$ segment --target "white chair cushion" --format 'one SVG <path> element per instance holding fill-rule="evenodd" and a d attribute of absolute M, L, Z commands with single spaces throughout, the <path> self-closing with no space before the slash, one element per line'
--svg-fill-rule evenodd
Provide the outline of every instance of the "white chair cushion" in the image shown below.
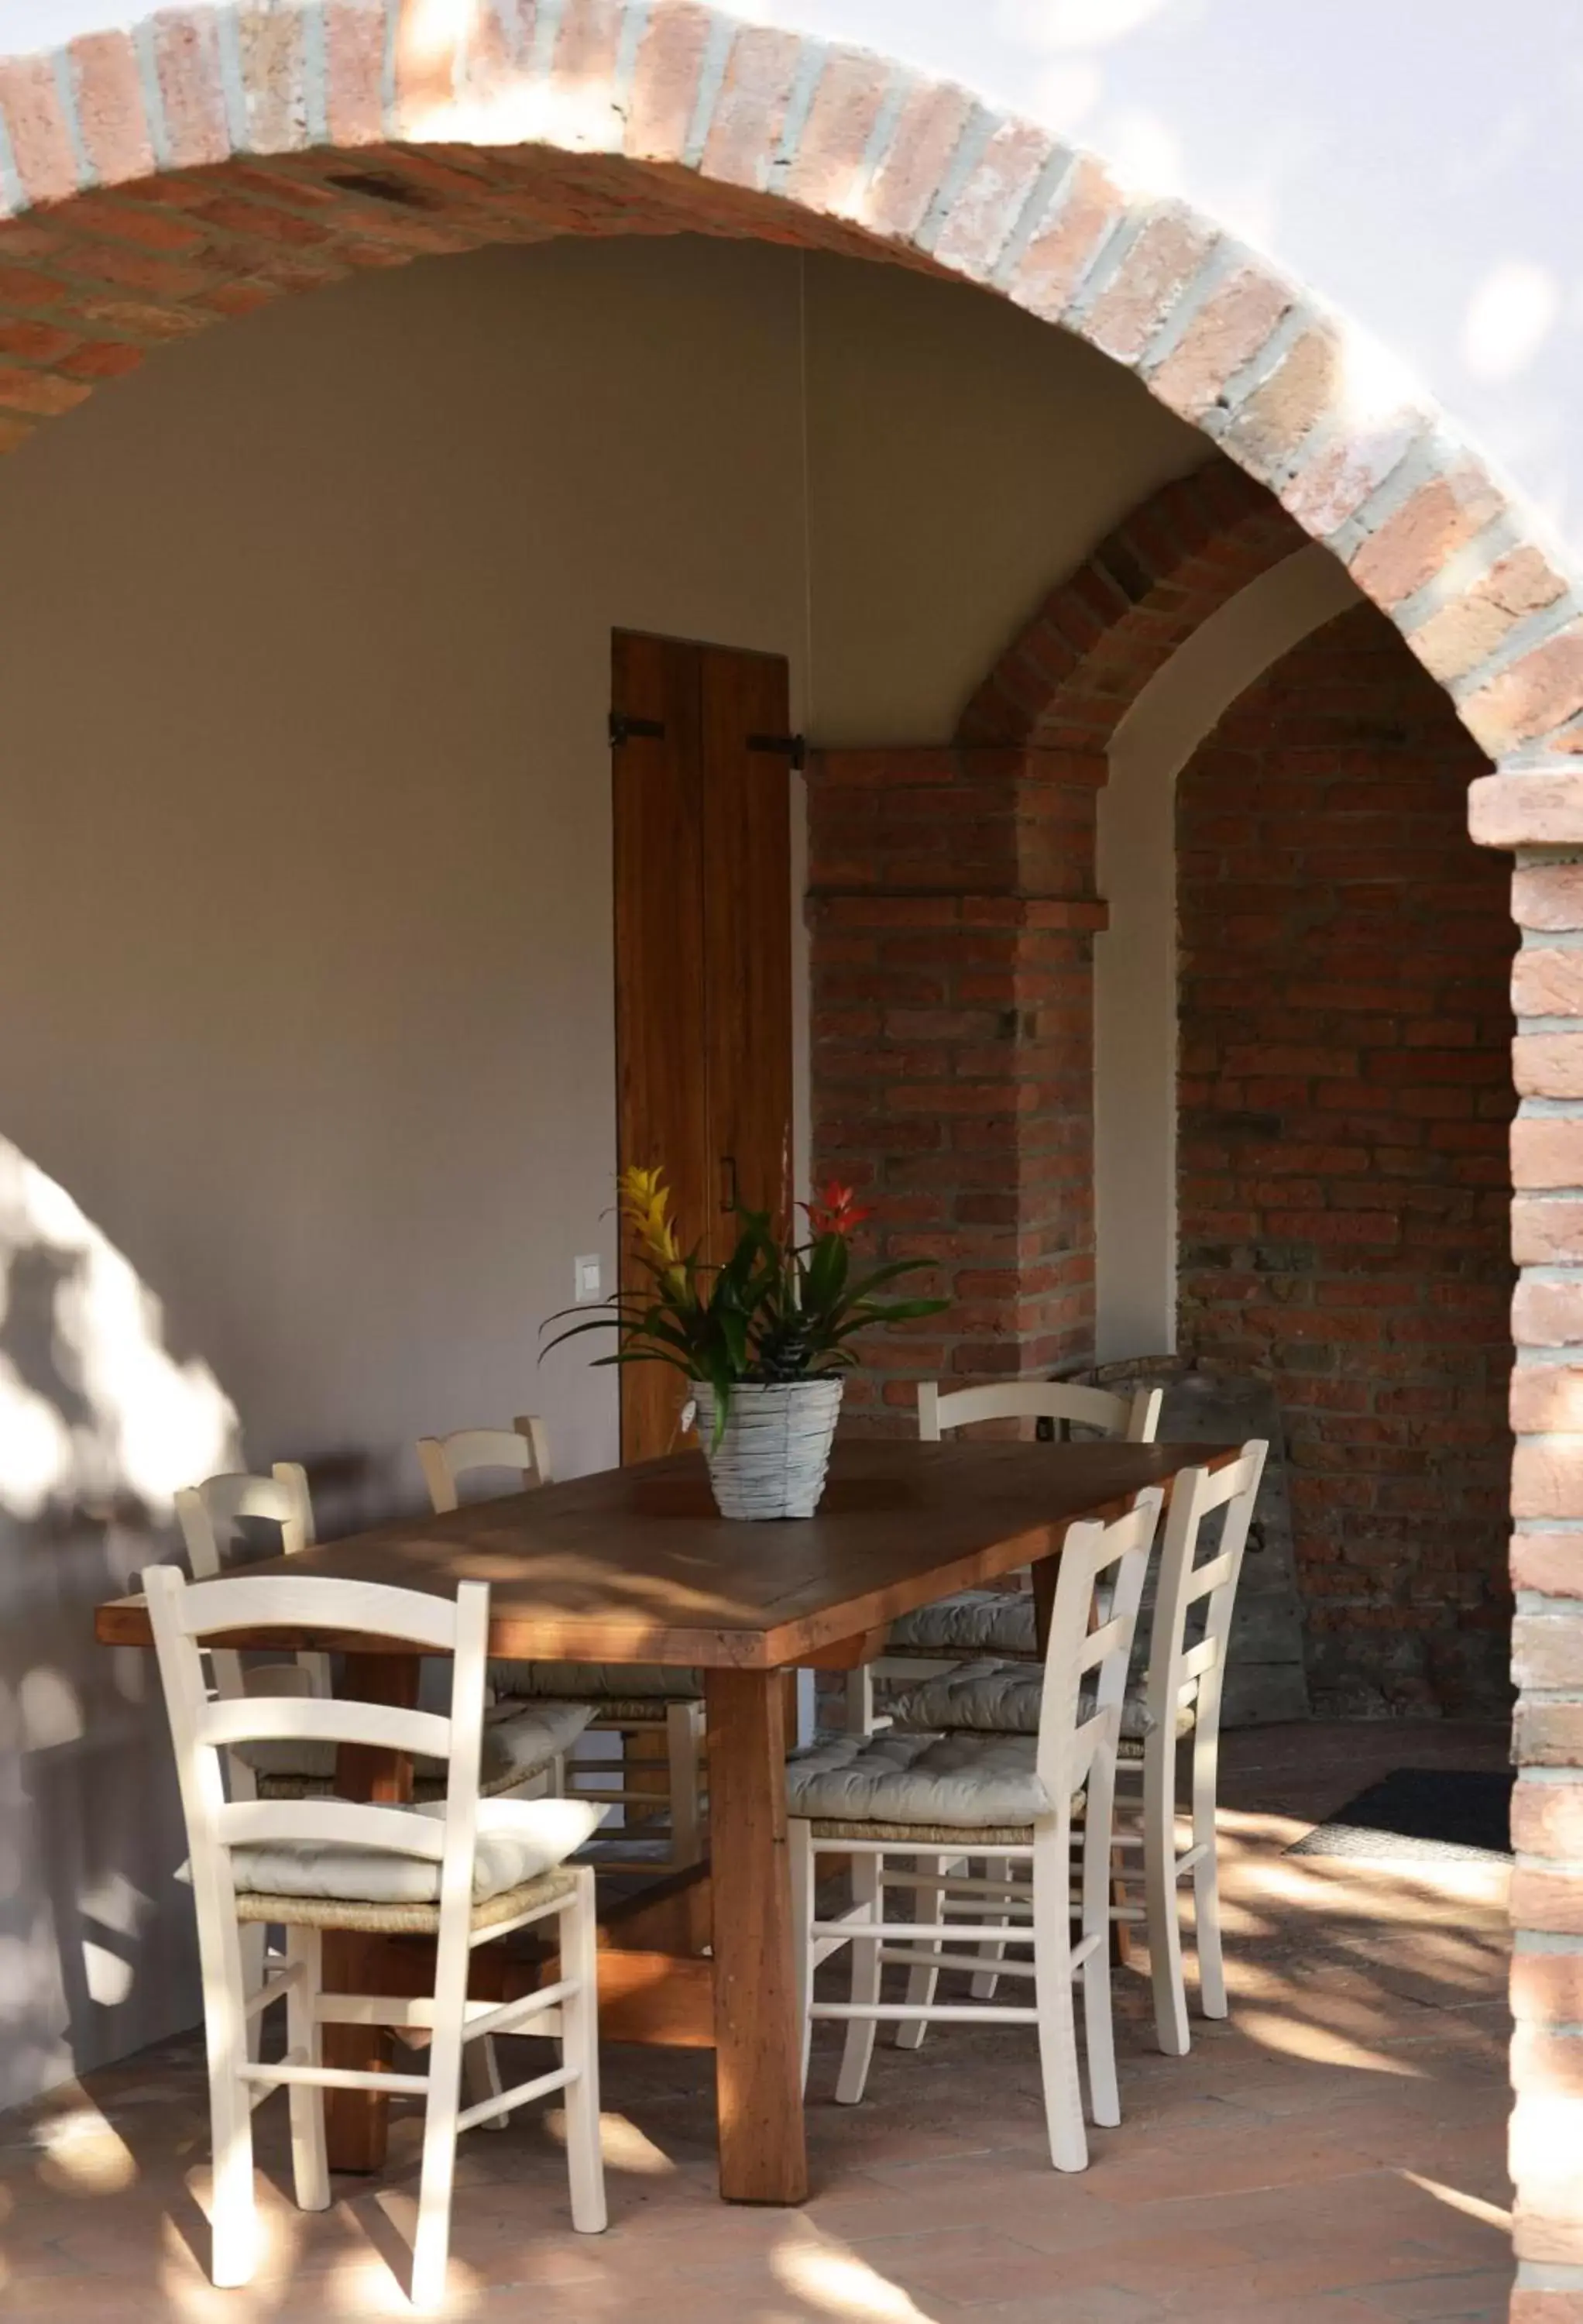
<path fill-rule="evenodd" d="M 1036 1647 L 1034 1597 L 1030 1591 L 979 1590 L 962 1592 L 933 1603 L 897 1618 L 890 1627 L 886 1645 L 891 1649 L 943 1654 L 1035 1655 Z"/>
<path fill-rule="evenodd" d="M 1022 1737 L 1037 1735 L 1044 1680 L 1044 1671 L 1038 1665 L 997 1663 L 988 1660 L 969 1663 L 926 1681 L 886 1703 L 895 1726 L 916 1731 L 962 1730 Z M 1123 1701 L 1119 1731 L 1122 1739 L 1142 1741 L 1155 1729 L 1141 1684 L 1129 1688 Z M 1193 1704 L 1184 1702 L 1177 1711 L 1177 1735 L 1190 1732 L 1194 1723 Z M 1091 1716 L 1094 1703 L 1094 1690 L 1086 1687 L 1080 1698 L 1080 1716 Z"/>
<path fill-rule="evenodd" d="M 1021 1737 L 900 1734 L 890 1731 L 870 1738 L 842 1735 L 791 1757 L 787 1768 L 787 1811 L 801 1819 L 973 1828 L 1026 1824 L 1051 1812 L 1051 1801 L 1035 1769 L 1035 1741 Z"/>
<path fill-rule="evenodd" d="M 643 1665 L 538 1663 L 491 1660 L 488 1665 L 488 1683 L 498 1696 L 537 1701 L 577 1698 L 597 1704 L 603 1699 L 632 1700 L 653 1698 L 658 1702 L 698 1700 L 703 1694 L 701 1674 L 697 1670 Z"/>
<path fill-rule="evenodd" d="M 554 1758 L 571 1749 L 595 1714 L 592 1704 L 548 1701 L 529 1706 L 518 1702 L 501 1702 L 485 1711 L 480 1771 L 481 1787 L 491 1790 L 506 1782 L 525 1780 L 543 1770 Z M 334 1781 L 337 1747 L 330 1741 L 272 1739 L 236 1745 L 236 1756 L 262 1777 L 328 1784 Z M 447 1772 L 445 1763 L 420 1754 L 412 1762 L 415 1783 L 444 1784 Z"/>
<path fill-rule="evenodd" d="M 244 1844 L 230 1851 L 236 1890 L 275 1895 L 395 1904 L 432 1904 L 439 1899 L 440 1864 L 390 1851 L 323 1843 Z M 606 1812 L 596 1805 L 563 1799 L 491 1799 L 479 1801 L 473 1888 L 475 1904 L 527 1883 L 564 1862 L 586 1841 Z M 437 1801 L 402 1812 L 444 1821 L 445 1803 Z"/>

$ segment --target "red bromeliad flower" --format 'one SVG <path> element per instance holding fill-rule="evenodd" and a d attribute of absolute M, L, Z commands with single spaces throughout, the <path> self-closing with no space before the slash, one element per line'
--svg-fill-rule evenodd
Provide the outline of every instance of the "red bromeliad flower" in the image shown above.
<path fill-rule="evenodd" d="M 547 1346 L 594 1329 L 614 1329 L 619 1344 L 601 1363 L 663 1362 L 692 1381 L 707 1381 L 715 1392 L 715 1446 L 721 1442 L 735 1387 L 744 1383 L 772 1385 L 825 1377 L 858 1361 L 857 1339 L 879 1325 L 903 1323 L 943 1311 L 946 1299 L 887 1297 L 890 1286 L 928 1263 L 922 1259 L 897 1258 L 869 1264 L 855 1261 L 847 1238 L 874 1213 L 858 1203 L 854 1188 L 832 1179 L 804 1205 L 811 1237 L 805 1244 L 766 1213 L 739 1206 L 737 1247 L 721 1261 L 706 1261 L 685 1245 L 670 1213 L 671 1194 L 659 1166 L 627 1168 L 620 1179 L 621 1213 L 647 1280 L 614 1294 L 594 1315 L 579 1306 L 548 1320 L 565 1325 Z"/>
<path fill-rule="evenodd" d="M 816 1193 L 815 1199 L 802 1206 L 806 1213 L 811 1231 L 816 1236 L 832 1233 L 846 1236 L 864 1221 L 873 1215 L 872 1209 L 857 1204 L 855 1190 L 833 1179 Z"/>

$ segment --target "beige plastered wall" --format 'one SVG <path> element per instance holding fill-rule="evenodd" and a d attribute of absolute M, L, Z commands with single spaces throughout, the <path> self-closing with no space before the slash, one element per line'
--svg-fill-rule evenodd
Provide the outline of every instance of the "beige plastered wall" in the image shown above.
<path fill-rule="evenodd" d="M 480 254 L 301 299 L 159 356 L 4 464 L 0 493 L 0 2105 L 191 2019 L 196 2009 L 168 1761 L 146 1661 L 90 1644 L 90 1606 L 167 1547 L 172 1491 L 221 1464 L 308 1460 L 324 1534 L 417 1501 L 414 1434 L 538 1408 L 567 1473 L 615 1457 L 613 1381 L 571 1350 L 535 1366 L 538 1323 L 571 1297 L 574 1256 L 612 1258 L 612 1079 L 607 712 L 610 630 L 630 625 L 785 653 L 799 720 L 824 741 L 943 739 L 980 672 L 1036 598 L 1153 484 L 1201 458 L 1202 446 L 1098 356 L 966 290 L 752 245 L 638 242 Z"/>
<path fill-rule="evenodd" d="M 1304 636 L 1362 601 L 1342 567 L 1327 550 L 1311 545 L 1247 586 L 1201 625 L 1141 691 L 1115 732 L 1099 813 L 1098 875 L 1109 921 L 1095 947 L 1095 1164 L 1098 1358 L 1102 1362 L 1175 1351 L 1177 1322 L 1177 1176 L 1178 936 L 1174 798 L 1176 779 L 1200 742 L 1242 693 Z"/>

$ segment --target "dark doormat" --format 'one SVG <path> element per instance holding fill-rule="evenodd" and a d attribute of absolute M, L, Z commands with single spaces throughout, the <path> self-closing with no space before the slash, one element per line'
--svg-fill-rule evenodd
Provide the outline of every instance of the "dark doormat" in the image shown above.
<path fill-rule="evenodd" d="M 1398 1858 L 1510 1858 L 1509 1820 L 1514 1775 L 1505 1772 L 1408 1768 L 1397 1769 L 1355 1797 L 1284 1852 L 1289 1855 Z"/>

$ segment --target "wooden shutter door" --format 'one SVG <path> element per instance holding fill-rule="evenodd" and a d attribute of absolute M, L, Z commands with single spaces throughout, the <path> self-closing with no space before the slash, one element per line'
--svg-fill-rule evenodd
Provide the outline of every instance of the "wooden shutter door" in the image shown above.
<path fill-rule="evenodd" d="M 619 632 L 612 640 L 614 889 L 619 1166 L 665 1164 L 683 1241 L 702 1240 L 704 1259 L 718 1264 L 735 1240 L 734 1200 L 783 1216 L 789 1200 L 792 1096 L 790 832 L 787 664 L 779 658 Z M 632 1462 L 672 1450 L 686 1384 L 662 1364 L 621 1368 L 621 1459 Z M 623 1241 L 620 1277 L 624 1289 L 648 1281 Z"/>
<path fill-rule="evenodd" d="M 732 1198 L 784 1217 L 791 1192 L 792 1066 L 791 899 L 787 666 L 779 658 L 706 647 L 702 653 L 702 737 L 708 1133 L 715 1171 L 712 1256 L 722 1259 L 735 1238 Z"/>
<path fill-rule="evenodd" d="M 612 641 L 612 708 L 617 716 L 661 732 L 634 732 L 613 746 L 613 878 L 618 1147 L 619 1167 L 665 1165 L 685 1239 L 703 1233 L 707 1191 L 713 1184 L 702 1054 L 706 1008 L 701 798 L 697 777 L 700 649 L 685 642 L 617 632 Z M 662 1364 L 621 1367 L 621 1458 L 626 1462 L 670 1450 L 686 1388 L 680 1375 Z M 625 1290 L 648 1282 L 623 1237 L 619 1277 Z"/>

